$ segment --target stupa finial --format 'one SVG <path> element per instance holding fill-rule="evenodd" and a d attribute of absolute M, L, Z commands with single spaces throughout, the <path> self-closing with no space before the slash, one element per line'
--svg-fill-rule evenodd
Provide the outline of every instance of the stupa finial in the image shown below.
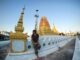
<path fill-rule="evenodd" d="M 23 24 L 23 18 L 25 7 L 25 5 L 22 9 L 22 10 L 18 23 L 16 27 L 15 26 L 15 31 L 18 32 L 23 32 L 24 31 Z"/>

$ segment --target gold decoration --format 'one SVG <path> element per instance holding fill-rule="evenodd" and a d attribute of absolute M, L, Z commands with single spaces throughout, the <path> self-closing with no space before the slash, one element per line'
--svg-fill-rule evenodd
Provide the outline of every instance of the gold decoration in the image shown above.
<path fill-rule="evenodd" d="M 27 38 L 27 34 L 22 32 L 24 31 L 23 24 L 23 19 L 24 11 L 24 7 L 23 10 L 21 13 L 21 15 L 18 22 L 17 26 L 15 28 L 15 33 L 11 32 L 10 33 L 10 47 L 12 52 L 16 52 L 17 51 L 13 51 L 12 42 L 12 40 L 23 40 L 24 42 L 24 48 L 25 46 L 24 52 L 26 50 L 26 46 Z"/>
<path fill-rule="evenodd" d="M 50 26 L 46 17 L 44 16 L 43 16 L 40 21 L 39 30 L 39 34 L 42 35 L 46 35 L 51 34 L 51 31 Z"/>
<path fill-rule="evenodd" d="M 53 36 L 54 35 L 58 35 L 59 34 L 57 30 L 55 25 L 54 24 L 52 31 Z"/>

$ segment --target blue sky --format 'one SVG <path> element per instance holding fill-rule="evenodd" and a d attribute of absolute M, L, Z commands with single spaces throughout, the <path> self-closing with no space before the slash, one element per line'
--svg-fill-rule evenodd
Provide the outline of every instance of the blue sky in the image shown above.
<path fill-rule="evenodd" d="M 20 14 L 22 9 L 24 5 L 24 3 L 26 7 L 24 17 L 24 30 L 25 28 L 24 32 L 28 32 L 26 33 L 31 34 L 33 29 L 34 29 L 34 20 L 35 10 L 37 9 L 39 10 L 38 14 L 39 13 L 38 23 L 39 23 L 42 16 L 46 16 L 48 20 L 51 27 L 51 28 L 53 27 L 53 23 L 55 24 L 59 32 L 68 32 L 70 31 L 75 32 L 79 31 L 80 33 L 80 1 L 78 0 L 0 0 L 0 30 L 3 31 L 1 30 L 8 31 L 14 31 L 14 27 L 16 26 L 19 19 Z"/>

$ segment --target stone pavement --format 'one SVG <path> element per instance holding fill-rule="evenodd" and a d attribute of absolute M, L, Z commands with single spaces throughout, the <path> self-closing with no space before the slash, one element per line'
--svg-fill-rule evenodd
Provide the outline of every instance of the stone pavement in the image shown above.
<path fill-rule="evenodd" d="M 7 56 L 9 49 L 9 44 L 7 45 L 2 47 L 2 49 L 0 46 L 0 60 L 5 60 L 6 55 Z"/>

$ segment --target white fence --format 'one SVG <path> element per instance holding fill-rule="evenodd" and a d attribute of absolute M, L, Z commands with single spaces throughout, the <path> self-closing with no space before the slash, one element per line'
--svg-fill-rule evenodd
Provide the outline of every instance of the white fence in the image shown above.
<path fill-rule="evenodd" d="M 58 47 L 63 47 L 65 45 L 74 38 L 70 36 L 40 36 L 39 40 L 40 46 L 41 44 L 41 49 L 39 51 L 39 55 L 40 57 L 45 56 L 54 52 L 60 48 Z M 31 40 L 29 37 L 26 45 L 27 47 L 27 51 L 22 53 L 8 53 L 8 54 L 5 60 L 31 60 L 36 58 L 35 54 L 34 53 L 33 44 L 32 46 Z"/>

